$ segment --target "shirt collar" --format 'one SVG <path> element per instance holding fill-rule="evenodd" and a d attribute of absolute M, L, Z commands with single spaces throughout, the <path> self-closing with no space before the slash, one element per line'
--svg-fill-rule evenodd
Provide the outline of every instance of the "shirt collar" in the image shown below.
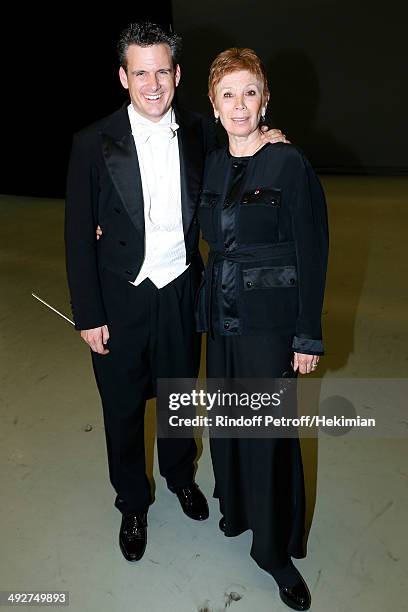
<path fill-rule="evenodd" d="M 133 132 L 135 126 L 141 124 L 149 126 L 161 124 L 162 125 L 169 125 L 175 122 L 175 118 L 174 109 L 171 107 L 163 117 L 158 122 L 154 122 L 148 119 L 136 111 L 132 103 L 128 107 L 128 113 L 131 126 Z"/>

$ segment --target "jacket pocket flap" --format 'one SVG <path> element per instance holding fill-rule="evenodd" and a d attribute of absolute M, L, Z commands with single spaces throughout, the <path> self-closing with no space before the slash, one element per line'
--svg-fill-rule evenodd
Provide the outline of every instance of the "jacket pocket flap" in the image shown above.
<path fill-rule="evenodd" d="M 258 188 L 244 193 L 242 199 L 242 204 L 255 204 L 268 205 L 276 207 L 280 206 L 281 200 L 281 189 L 269 188 Z"/>
<path fill-rule="evenodd" d="M 246 269 L 242 271 L 243 276 L 244 290 L 249 291 L 254 289 L 274 287 L 293 287 L 297 285 L 297 271 L 295 266 L 276 266 L 274 267 L 267 267 Z"/>
<path fill-rule="evenodd" d="M 211 207 L 215 206 L 220 195 L 219 193 L 208 191 L 202 191 L 200 195 L 199 204 L 199 206 L 207 207 Z"/>

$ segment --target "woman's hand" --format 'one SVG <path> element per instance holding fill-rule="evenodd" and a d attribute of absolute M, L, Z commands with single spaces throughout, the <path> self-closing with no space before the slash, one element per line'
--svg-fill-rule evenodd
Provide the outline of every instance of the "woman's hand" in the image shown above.
<path fill-rule="evenodd" d="M 315 355 L 311 355 L 299 353 L 294 352 L 293 368 L 294 372 L 298 370 L 300 374 L 307 374 L 312 372 L 316 369 L 319 360 L 319 356 Z"/>
<path fill-rule="evenodd" d="M 96 239 L 99 240 L 99 239 L 102 235 L 103 233 L 101 227 L 98 225 L 96 229 Z"/>
<path fill-rule="evenodd" d="M 285 143 L 290 144 L 290 141 L 286 139 L 286 136 L 278 129 L 270 129 L 265 125 L 261 127 L 261 139 L 264 144 L 268 142 L 272 144 L 274 143 L 281 142 Z"/>

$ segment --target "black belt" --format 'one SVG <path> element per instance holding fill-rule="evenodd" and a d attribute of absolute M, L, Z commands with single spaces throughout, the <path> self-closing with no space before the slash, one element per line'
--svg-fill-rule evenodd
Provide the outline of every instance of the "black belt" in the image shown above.
<path fill-rule="evenodd" d="M 224 251 L 210 250 L 205 275 L 207 291 L 206 298 L 206 308 L 208 315 L 208 328 L 212 339 L 214 338 L 213 327 L 213 319 L 212 290 L 214 278 L 214 269 L 216 264 L 221 261 L 230 261 L 236 263 L 249 263 L 256 261 L 268 260 L 272 257 L 278 257 L 288 255 L 292 255 L 296 253 L 295 244 L 293 241 L 268 244 L 262 244 L 247 246 L 239 246 L 233 250 L 229 251 Z"/>

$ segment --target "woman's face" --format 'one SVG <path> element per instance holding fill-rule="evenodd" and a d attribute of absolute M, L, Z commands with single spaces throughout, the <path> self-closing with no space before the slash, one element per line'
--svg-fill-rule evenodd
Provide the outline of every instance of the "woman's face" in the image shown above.
<path fill-rule="evenodd" d="M 261 114 L 264 114 L 267 100 L 262 104 L 263 83 L 252 73 L 246 70 L 240 70 L 225 75 L 218 84 L 216 88 L 215 97 L 212 101 L 215 117 L 219 118 L 224 127 L 229 135 L 240 136 L 247 136 L 257 130 Z"/>

